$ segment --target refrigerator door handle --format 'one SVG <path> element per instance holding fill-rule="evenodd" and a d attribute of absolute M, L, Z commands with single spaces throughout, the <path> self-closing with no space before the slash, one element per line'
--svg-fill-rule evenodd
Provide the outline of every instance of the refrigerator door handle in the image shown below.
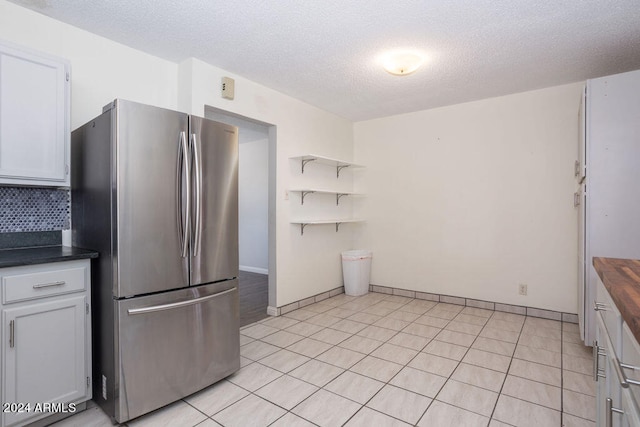
<path fill-rule="evenodd" d="M 135 309 L 128 309 L 127 312 L 130 315 L 146 314 L 148 313 L 167 310 L 198 304 L 224 295 L 233 292 L 238 289 L 234 286 L 233 288 L 211 295 L 206 296 L 184 301 L 173 303 L 165 304 L 154 306 Z"/>
<path fill-rule="evenodd" d="M 197 257 L 200 253 L 202 229 L 202 170 L 198 146 L 197 137 L 195 133 L 191 133 L 191 146 L 194 162 L 194 171 L 195 181 L 194 185 L 195 201 L 195 221 L 194 240 L 193 244 L 194 250 L 193 256 Z"/>
<path fill-rule="evenodd" d="M 176 205 L 178 213 L 177 217 L 181 243 L 181 255 L 183 259 L 187 256 L 188 246 L 188 241 L 190 222 L 190 178 L 190 165 L 186 138 L 186 134 L 183 130 L 180 134 L 176 185 L 177 187 L 177 201 Z M 183 182 L 186 190 L 184 195 L 186 203 L 183 204 Z M 183 180 L 183 175 L 188 178 Z"/>

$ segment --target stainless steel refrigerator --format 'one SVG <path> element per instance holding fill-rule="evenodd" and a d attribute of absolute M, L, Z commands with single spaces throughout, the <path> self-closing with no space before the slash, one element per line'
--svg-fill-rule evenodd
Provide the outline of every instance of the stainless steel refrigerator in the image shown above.
<path fill-rule="evenodd" d="M 122 100 L 116 100 L 104 108 L 103 113 L 72 133 L 72 232 L 74 245 L 99 251 L 99 257 L 92 266 L 93 330 L 93 377 L 94 399 L 115 421 L 125 422 L 205 388 L 239 369 L 238 244 L 238 153 L 237 128 L 186 114 Z"/>

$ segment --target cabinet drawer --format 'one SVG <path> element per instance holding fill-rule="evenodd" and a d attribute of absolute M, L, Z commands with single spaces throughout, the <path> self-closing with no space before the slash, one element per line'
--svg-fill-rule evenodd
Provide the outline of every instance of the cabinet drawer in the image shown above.
<path fill-rule="evenodd" d="M 85 260 L 8 268 L 0 271 L 2 291 L 2 300 L 4 304 L 76 292 L 84 291 L 89 280 L 89 262 Z"/>
<path fill-rule="evenodd" d="M 619 361 L 624 365 L 633 366 L 637 368 L 640 368 L 640 346 L 626 323 L 624 323 L 622 337 L 622 353 Z M 630 384 L 628 390 L 629 390 L 630 398 L 636 406 L 640 400 L 640 385 Z M 640 369 L 639 369 L 623 368 L 625 374 L 630 380 L 640 381 Z"/>
<path fill-rule="evenodd" d="M 620 313 L 600 279 L 597 279 L 596 298 L 596 304 L 599 304 L 599 310 L 601 313 L 609 336 L 614 347 L 614 351 L 619 354 L 621 352 L 622 318 Z"/>

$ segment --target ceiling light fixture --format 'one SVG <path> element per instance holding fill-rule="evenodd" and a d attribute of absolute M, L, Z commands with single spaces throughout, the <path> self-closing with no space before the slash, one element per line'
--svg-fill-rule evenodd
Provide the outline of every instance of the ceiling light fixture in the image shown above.
<path fill-rule="evenodd" d="M 391 74 L 402 76 L 410 74 L 416 71 L 424 61 L 424 56 L 415 51 L 401 50 L 403 51 L 395 51 L 389 52 L 381 56 L 381 63 L 385 70 Z"/>

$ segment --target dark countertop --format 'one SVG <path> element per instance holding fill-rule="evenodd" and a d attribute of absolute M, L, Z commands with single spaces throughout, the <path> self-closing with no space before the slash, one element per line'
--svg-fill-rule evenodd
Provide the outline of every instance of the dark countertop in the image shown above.
<path fill-rule="evenodd" d="M 38 264 L 67 261 L 80 259 L 97 258 L 99 252 L 74 247 L 60 246 L 47 246 L 43 247 L 37 247 L 13 249 L 6 249 L 0 250 L 0 268 L 18 266 Z"/>
<path fill-rule="evenodd" d="M 625 321 L 639 343 L 640 343 L 640 260 L 605 258 L 598 257 L 593 259 L 593 264 L 596 271 L 620 312 L 624 321 Z"/>

